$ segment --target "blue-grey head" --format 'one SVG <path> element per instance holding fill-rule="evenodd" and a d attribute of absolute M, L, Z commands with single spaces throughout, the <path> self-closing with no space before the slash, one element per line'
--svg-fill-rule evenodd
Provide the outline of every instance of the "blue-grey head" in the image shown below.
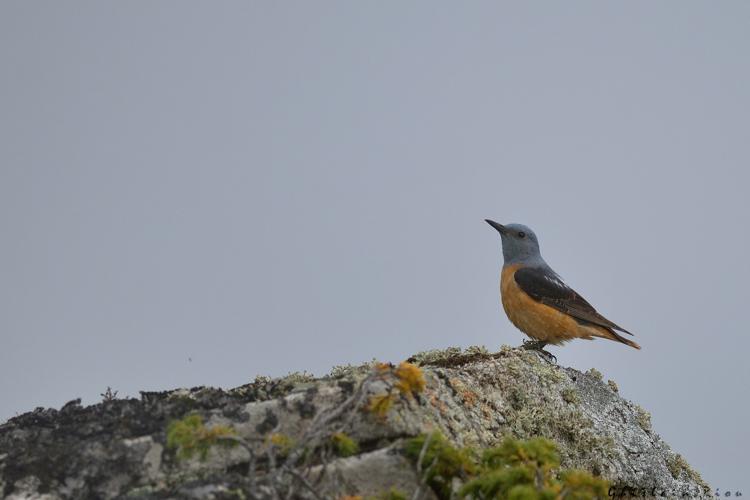
<path fill-rule="evenodd" d="M 484 220 L 499 232 L 501 236 L 503 254 L 505 265 L 515 264 L 536 265 L 547 266 L 542 258 L 540 252 L 539 244 L 536 234 L 528 227 L 521 224 L 511 224 L 503 225 L 488 219 Z"/>

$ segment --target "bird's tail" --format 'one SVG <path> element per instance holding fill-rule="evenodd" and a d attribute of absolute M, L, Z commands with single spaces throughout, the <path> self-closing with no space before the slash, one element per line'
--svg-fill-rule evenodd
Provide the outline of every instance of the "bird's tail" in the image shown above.
<path fill-rule="evenodd" d="M 622 343 L 639 350 L 641 349 L 641 346 L 635 342 L 628 339 L 620 335 L 612 329 L 608 329 L 602 328 L 601 331 L 606 333 L 596 336 L 598 336 L 612 340 Z"/>

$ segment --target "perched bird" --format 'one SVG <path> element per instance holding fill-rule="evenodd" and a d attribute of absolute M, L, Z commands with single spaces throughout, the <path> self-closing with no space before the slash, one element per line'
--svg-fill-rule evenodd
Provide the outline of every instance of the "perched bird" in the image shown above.
<path fill-rule="evenodd" d="M 591 339 L 595 337 L 610 339 L 640 350 L 638 344 L 620 335 L 617 331 L 632 335 L 631 333 L 599 314 L 591 304 L 564 283 L 542 258 L 537 237 L 531 229 L 521 224 L 502 225 L 486 218 L 487 223 L 497 230 L 501 235 L 504 263 L 501 274 L 501 302 L 510 321 L 525 334 L 535 340 L 534 348 L 541 349 L 548 344 L 560 344 L 576 338 Z"/>

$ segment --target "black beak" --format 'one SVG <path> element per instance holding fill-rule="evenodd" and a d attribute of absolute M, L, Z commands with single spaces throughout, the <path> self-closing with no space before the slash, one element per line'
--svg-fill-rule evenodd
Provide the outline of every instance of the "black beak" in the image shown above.
<path fill-rule="evenodd" d="M 486 222 L 494 228 L 501 234 L 505 234 L 506 230 L 504 226 L 494 221 L 487 219 L 485 219 L 485 223 Z"/>

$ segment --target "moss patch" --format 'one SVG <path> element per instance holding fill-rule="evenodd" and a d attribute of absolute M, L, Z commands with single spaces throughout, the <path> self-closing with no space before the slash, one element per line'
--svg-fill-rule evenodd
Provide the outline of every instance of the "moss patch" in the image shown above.
<path fill-rule="evenodd" d="M 604 498 L 609 485 L 607 481 L 593 476 L 590 472 L 579 470 L 560 470 L 560 457 L 553 442 L 544 438 L 535 438 L 523 441 L 507 437 L 499 446 L 480 450 L 472 447 L 455 447 L 438 432 L 428 435 L 422 435 L 407 441 L 404 452 L 417 465 L 417 470 L 440 499 L 471 498 L 553 499 L 562 497 L 580 499 Z"/>
<path fill-rule="evenodd" d="M 678 479 L 683 475 L 684 475 L 693 481 L 703 486 L 706 491 L 710 491 L 710 487 L 702 478 L 698 472 L 694 470 L 682 456 L 678 453 L 675 453 L 666 460 L 666 465 L 674 479 Z"/>
<path fill-rule="evenodd" d="M 431 350 L 418 353 L 407 359 L 408 362 L 423 366 L 431 366 L 447 368 L 452 368 L 462 366 L 469 363 L 479 361 L 490 359 L 496 359 L 502 356 L 504 352 L 495 353 L 491 353 L 483 346 L 471 346 L 463 350 L 459 347 L 451 347 L 444 349 Z"/>
<path fill-rule="evenodd" d="M 331 437 L 331 442 L 335 451 L 338 456 L 345 457 L 351 456 L 357 454 L 359 450 L 359 446 L 357 442 L 353 440 L 350 436 L 342 432 L 336 432 Z"/>

